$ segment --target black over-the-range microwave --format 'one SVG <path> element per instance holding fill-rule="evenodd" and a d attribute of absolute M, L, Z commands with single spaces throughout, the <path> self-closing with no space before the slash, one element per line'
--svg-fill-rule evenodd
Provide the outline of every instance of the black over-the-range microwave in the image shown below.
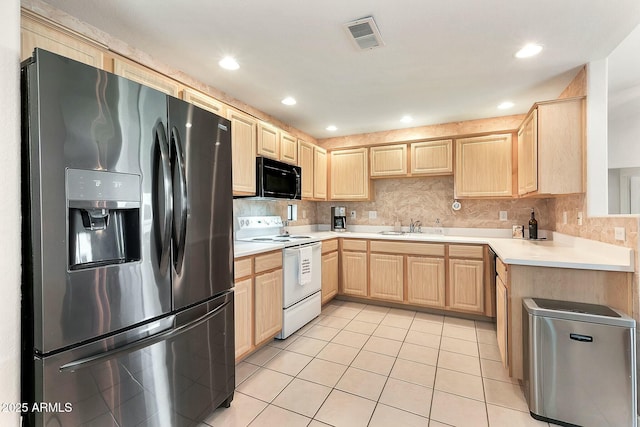
<path fill-rule="evenodd" d="M 292 165 L 264 157 L 256 157 L 256 193 L 255 197 L 266 198 L 277 198 L 301 200 L 301 168 L 297 166 Z"/>

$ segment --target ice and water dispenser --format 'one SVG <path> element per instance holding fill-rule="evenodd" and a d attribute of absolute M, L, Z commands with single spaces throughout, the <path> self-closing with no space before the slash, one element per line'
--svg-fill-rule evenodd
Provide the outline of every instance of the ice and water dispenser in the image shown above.
<path fill-rule="evenodd" d="M 141 204 L 141 190 L 140 175 L 88 170 L 66 169 L 66 192 L 68 212 L 69 270 L 77 270 L 141 260 L 140 208 Z"/>

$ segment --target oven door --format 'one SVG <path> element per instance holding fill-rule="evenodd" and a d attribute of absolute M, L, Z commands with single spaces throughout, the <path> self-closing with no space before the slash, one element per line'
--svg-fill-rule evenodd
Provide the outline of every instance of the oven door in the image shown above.
<path fill-rule="evenodd" d="M 297 247 L 285 248 L 283 252 L 284 279 L 283 308 L 286 309 L 310 295 L 321 290 L 321 242 L 309 244 Z M 302 285 L 300 281 L 300 256 L 302 247 L 311 247 L 312 252 L 311 273 L 311 282 Z"/>

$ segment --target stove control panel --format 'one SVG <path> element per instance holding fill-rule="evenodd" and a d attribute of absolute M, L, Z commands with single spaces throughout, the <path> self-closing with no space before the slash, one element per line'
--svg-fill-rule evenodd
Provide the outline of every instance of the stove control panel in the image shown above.
<path fill-rule="evenodd" d="M 283 227 L 283 223 L 280 216 L 252 216 L 248 217 L 238 217 L 239 228 L 244 230 L 249 229 L 263 229 L 268 228 Z"/>

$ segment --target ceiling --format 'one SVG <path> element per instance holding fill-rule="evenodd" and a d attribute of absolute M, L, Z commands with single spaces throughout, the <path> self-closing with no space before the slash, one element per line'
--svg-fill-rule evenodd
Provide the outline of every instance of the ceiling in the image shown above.
<path fill-rule="evenodd" d="M 108 0 L 44 0 L 49 4 L 92 25 L 167 64 L 319 139 L 329 137 L 521 113 L 526 113 L 535 101 L 556 98 L 584 63 L 606 57 L 640 21 L 640 2 L 636 0 L 539 0 L 534 2 L 521 0 L 398 0 L 394 1 L 336 0 L 312 1 L 288 0 Z M 342 24 L 373 15 L 386 46 L 366 51 L 357 51 Z M 531 41 L 544 45 L 541 55 L 526 59 L 515 59 L 514 52 Z M 228 54 L 235 56 L 241 68 L 234 72 L 220 69 L 218 61 Z M 515 104 L 511 110 L 497 110 L 497 105 L 507 99 Z M 296 97 L 297 105 L 288 107 L 279 102 L 286 96 Z M 404 114 L 414 118 L 409 124 L 399 122 Z M 330 123 L 339 128 L 334 133 L 325 129 Z"/>

